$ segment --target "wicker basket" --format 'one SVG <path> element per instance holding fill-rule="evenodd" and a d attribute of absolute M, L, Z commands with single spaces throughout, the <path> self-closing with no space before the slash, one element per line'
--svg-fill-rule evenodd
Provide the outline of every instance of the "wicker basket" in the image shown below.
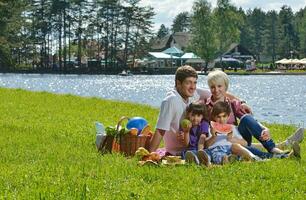
<path fill-rule="evenodd" d="M 103 154 L 108 153 L 112 153 L 113 149 L 113 145 L 115 141 L 113 136 L 106 136 L 106 137 L 100 145 L 101 146 L 97 149 Z"/>
<path fill-rule="evenodd" d="M 118 141 L 120 148 L 120 152 L 127 156 L 133 156 L 139 147 L 143 147 L 148 148 L 148 147 L 150 140 L 151 137 L 149 136 L 145 136 L 141 135 L 137 136 L 128 134 L 127 135 L 121 136 L 119 138 L 119 143 Z M 126 120 L 130 119 L 126 117 L 122 117 L 119 121 L 117 125 L 117 131 L 119 131 L 119 128 L 121 124 L 124 120 Z"/>

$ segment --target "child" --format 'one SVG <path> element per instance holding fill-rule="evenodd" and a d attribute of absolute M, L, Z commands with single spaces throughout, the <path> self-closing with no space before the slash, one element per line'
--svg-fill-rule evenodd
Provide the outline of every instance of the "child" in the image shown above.
<path fill-rule="evenodd" d="M 217 71 L 210 72 L 207 79 L 211 92 L 211 97 L 207 99 L 206 106 L 207 104 L 209 112 L 211 120 L 212 110 L 213 106 L 218 102 L 226 102 L 230 106 L 231 112 L 227 119 L 227 124 L 233 124 L 237 125 L 237 118 L 239 118 L 240 122 L 238 126 L 238 130 L 243 138 L 247 143 L 247 146 L 251 147 L 252 143 L 252 136 L 254 136 L 262 145 L 269 153 L 274 153 L 281 154 L 286 153 L 275 146 L 275 142 L 270 138 L 269 130 L 254 119 L 252 115 L 241 112 L 241 103 L 235 100 L 231 100 L 226 97 L 225 94 L 227 91 L 229 84 L 229 80 L 227 75 L 223 71 L 215 70 Z M 256 154 L 260 152 L 254 151 L 253 153 L 261 157 L 261 155 Z"/>
<path fill-rule="evenodd" d="M 208 130 L 209 124 L 207 120 L 207 109 L 205 105 L 198 103 L 191 103 L 186 109 L 186 118 L 192 123 L 188 125 L 189 126 L 184 128 L 180 126 L 180 136 L 182 141 L 186 149 L 182 154 L 182 158 L 189 162 L 194 162 L 197 164 L 207 164 L 208 158 L 203 152 L 205 139 L 208 135 Z"/>
<path fill-rule="evenodd" d="M 233 138 L 235 138 L 243 140 L 235 126 L 232 126 L 232 131 L 229 133 L 223 133 L 217 130 L 211 126 L 211 130 L 209 134 L 209 139 L 208 137 L 204 145 L 208 148 L 204 150 L 209 156 L 212 163 L 217 164 L 225 164 L 229 162 L 228 158 L 232 154 L 239 156 L 246 160 L 262 160 L 256 156 L 240 144 L 231 142 Z M 212 109 L 211 118 L 216 122 L 220 124 L 226 124 L 229 116 L 231 112 L 231 110 L 227 103 L 223 102 L 217 102 Z"/>

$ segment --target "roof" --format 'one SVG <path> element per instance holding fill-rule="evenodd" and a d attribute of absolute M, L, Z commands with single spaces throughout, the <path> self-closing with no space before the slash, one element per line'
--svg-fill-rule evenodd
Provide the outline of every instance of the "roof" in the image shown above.
<path fill-rule="evenodd" d="M 172 41 L 171 35 L 168 35 L 160 39 L 157 38 L 153 41 L 151 49 L 156 50 L 162 50 L 167 48 L 167 46 L 170 46 L 170 42 L 169 40 L 171 39 Z M 168 43 L 169 42 L 169 45 Z"/>
<path fill-rule="evenodd" d="M 156 58 L 165 59 L 172 59 L 170 58 L 174 59 L 176 59 L 180 58 L 176 56 L 172 56 L 162 52 L 148 52 L 149 54 L 150 55 Z"/>
<path fill-rule="evenodd" d="M 237 62 L 241 63 L 241 61 L 237 59 L 233 58 L 228 58 L 222 57 L 222 63 L 223 62 Z M 218 58 L 213 61 L 217 62 L 220 62 L 221 59 L 219 58 Z"/>
<path fill-rule="evenodd" d="M 171 47 L 163 51 L 163 53 L 170 54 L 183 54 L 184 52 L 176 47 L 174 46 L 175 47 Z"/>
<path fill-rule="evenodd" d="M 226 55 L 231 55 L 236 53 L 237 52 L 241 53 L 239 55 L 239 56 L 248 55 L 252 55 L 254 58 L 254 54 L 251 53 L 248 49 L 244 47 L 240 44 L 234 43 L 232 43 L 228 49 L 223 55 L 223 56 Z"/>
<path fill-rule="evenodd" d="M 153 50 L 157 50 L 161 51 L 173 46 L 174 46 L 180 49 L 183 49 L 187 47 L 191 39 L 191 34 L 186 32 L 175 32 L 177 33 L 170 34 L 160 39 L 156 38 L 153 41 L 151 49 Z"/>
<path fill-rule="evenodd" d="M 182 49 L 186 48 L 189 44 L 189 43 L 191 40 L 191 34 L 186 32 L 177 32 L 173 34 L 173 38 L 174 40 L 175 46 L 180 47 L 178 48 Z"/>
<path fill-rule="evenodd" d="M 201 58 L 199 57 L 193 53 L 186 53 L 180 58 L 185 59 L 190 59 Z"/>

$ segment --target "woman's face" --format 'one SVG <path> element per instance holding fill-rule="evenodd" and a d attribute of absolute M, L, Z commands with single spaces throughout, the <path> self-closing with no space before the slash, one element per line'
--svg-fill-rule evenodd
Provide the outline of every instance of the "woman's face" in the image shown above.
<path fill-rule="evenodd" d="M 212 96 L 214 100 L 220 100 L 220 99 L 224 98 L 226 91 L 226 87 L 224 83 L 225 82 L 219 81 L 215 81 L 217 82 L 213 82 L 210 86 L 210 89 Z"/>

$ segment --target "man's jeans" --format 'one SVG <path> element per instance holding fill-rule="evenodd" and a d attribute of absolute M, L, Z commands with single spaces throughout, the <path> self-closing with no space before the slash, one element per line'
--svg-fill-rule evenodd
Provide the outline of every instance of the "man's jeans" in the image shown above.
<path fill-rule="evenodd" d="M 239 124 L 238 129 L 243 138 L 247 141 L 248 146 L 251 146 L 252 142 L 252 136 L 254 136 L 264 147 L 268 152 L 272 152 L 271 151 L 275 146 L 275 145 L 274 141 L 270 138 L 269 140 L 265 141 L 261 140 L 260 137 L 264 129 L 261 126 L 253 117 L 254 116 L 250 115 L 247 114 L 242 117 Z"/>

